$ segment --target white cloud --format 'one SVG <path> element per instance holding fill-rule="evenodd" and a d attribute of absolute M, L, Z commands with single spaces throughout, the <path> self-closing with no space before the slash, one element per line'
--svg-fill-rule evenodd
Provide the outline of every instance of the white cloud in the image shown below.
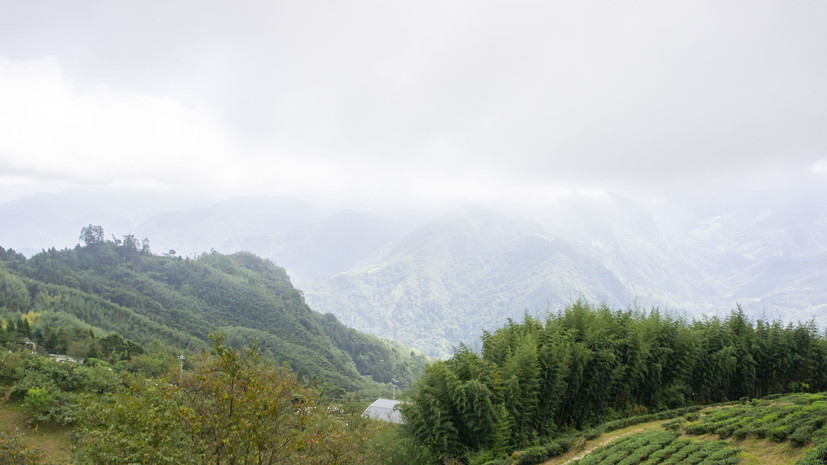
<path fill-rule="evenodd" d="M 15 61 L 0 57 L 0 127 L 4 128 L 4 135 L 0 140 L 0 163 L 9 176 L 26 177 L 36 180 L 62 179 L 81 184 L 109 184 L 114 183 L 162 186 L 166 184 L 205 185 L 234 185 L 240 176 L 232 161 L 236 146 L 230 134 L 219 124 L 208 108 L 185 105 L 173 99 L 113 89 L 103 86 L 88 90 L 77 89 L 65 76 L 55 58 L 27 61 Z"/>
<path fill-rule="evenodd" d="M 827 175 L 827 159 L 822 159 L 817 162 L 810 167 L 810 171 L 816 174 Z"/>
<path fill-rule="evenodd" d="M 482 168 L 474 170 L 450 161 L 449 150 L 442 159 L 446 167 L 412 157 L 406 161 L 390 157 L 383 160 L 332 156 L 311 148 L 301 152 L 290 146 L 249 147 L 239 142 L 232 131 L 221 124 L 211 108 L 204 105 L 187 105 L 178 100 L 103 86 L 87 89 L 76 87 L 55 58 L 19 61 L 0 57 L 0 124 L 6 135 L 0 139 L 0 194 L 7 198 L 17 191 L 55 190 L 79 185 L 94 185 L 162 190 L 170 188 L 235 193 L 294 194 L 317 198 L 382 203 L 392 199 L 406 199 L 436 205 L 449 201 L 519 201 L 529 199 L 541 203 L 572 194 L 570 186 L 550 186 L 539 183 L 522 182 L 518 184 Z"/>
<path fill-rule="evenodd" d="M 827 145 L 821 123 L 827 115 L 824 56 L 825 30 L 818 20 L 827 9 L 819 2 L 791 6 L 777 0 L 762 0 L 751 6 L 692 0 L 607 5 L 591 2 L 518 2 L 511 4 L 418 1 L 380 4 L 346 1 L 323 7 L 310 3 L 239 2 L 231 8 L 207 4 L 194 10 L 190 3 L 171 0 L 160 9 L 149 6 L 54 5 L 48 9 L 0 7 L 0 56 L 59 58 L 18 61 L 0 58 L 0 176 L 0 201 L 15 189 L 62 183 L 212 190 L 234 194 L 261 193 L 432 202 L 447 200 L 517 202 L 557 198 L 583 189 L 610 190 L 696 191 L 698 185 L 731 187 L 731 179 L 753 179 L 756 173 L 802 172 Z"/>

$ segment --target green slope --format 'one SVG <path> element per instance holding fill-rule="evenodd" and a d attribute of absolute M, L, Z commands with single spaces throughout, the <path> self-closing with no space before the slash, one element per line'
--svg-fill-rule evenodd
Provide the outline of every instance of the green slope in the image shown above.
<path fill-rule="evenodd" d="M 8 312 L 66 313 L 104 331 L 116 331 L 125 337 L 145 344 L 156 339 L 179 350 L 200 351 L 207 347 L 209 334 L 219 330 L 225 331 L 231 344 L 242 346 L 257 338 L 265 353 L 278 362 L 284 361 L 304 377 L 319 380 L 349 391 L 376 387 L 377 382 L 387 383 L 396 378 L 404 387 L 424 365 L 426 359 L 399 345 L 347 329 L 331 315 L 322 315 L 310 309 L 283 269 L 268 261 L 247 253 L 228 255 L 213 253 L 190 259 L 154 255 L 136 247 L 99 240 L 86 246 L 59 251 L 50 249 L 28 259 L 0 248 L 0 305 Z"/>
<path fill-rule="evenodd" d="M 576 463 L 587 465 L 623 463 L 628 465 L 645 464 L 697 463 L 704 464 L 772 463 L 785 464 L 821 464 L 827 459 L 827 395 L 823 393 L 790 395 L 709 409 L 674 420 L 664 425 L 668 431 L 651 430 L 623 437 L 595 450 Z"/>

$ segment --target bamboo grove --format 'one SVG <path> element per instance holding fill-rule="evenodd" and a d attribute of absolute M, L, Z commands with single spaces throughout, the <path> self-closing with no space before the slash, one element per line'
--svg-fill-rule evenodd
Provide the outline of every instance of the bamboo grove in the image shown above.
<path fill-rule="evenodd" d="M 827 390 L 827 341 L 812 322 L 784 325 L 780 322 L 750 321 L 739 306 L 726 318 L 689 321 L 656 311 L 614 311 L 579 301 L 543 321 L 527 316 L 521 324 L 510 320 L 504 328 L 483 335 L 480 351 L 461 345 L 450 359 L 431 364 L 410 393 L 410 402 L 402 408 L 409 434 L 426 447 L 435 461 L 488 451 L 497 456 L 571 429 L 580 429 L 622 416 L 693 405 L 701 405 L 742 398 L 759 398 L 771 393 Z"/>

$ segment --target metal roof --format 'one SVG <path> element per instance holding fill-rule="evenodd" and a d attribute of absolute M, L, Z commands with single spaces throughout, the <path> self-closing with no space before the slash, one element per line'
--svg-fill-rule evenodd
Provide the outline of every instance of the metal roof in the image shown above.
<path fill-rule="evenodd" d="M 401 414 L 398 409 L 394 408 L 401 403 L 400 401 L 382 398 L 379 398 L 369 406 L 365 410 L 362 415 L 372 419 L 384 421 L 401 424 L 404 423 Z"/>

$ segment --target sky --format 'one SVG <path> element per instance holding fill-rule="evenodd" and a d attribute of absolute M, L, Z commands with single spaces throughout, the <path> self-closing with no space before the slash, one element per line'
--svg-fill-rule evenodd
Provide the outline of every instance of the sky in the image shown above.
<path fill-rule="evenodd" d="M 644 192 L 653 196 L 676 192 L 794 184 L 802 180 L 827 183 L 827 2 L 822 0 L 652 1 L 289 1 L 77 1 L 3 0 L 0 13 L 0 203 L 34 192 L 53 192 L 80 186 L 180 190 L 217 198 L 253 194 L 289 194 L 320 201 L 438 203 L 450 200 L 541 202 L 575 193 Z"/>

